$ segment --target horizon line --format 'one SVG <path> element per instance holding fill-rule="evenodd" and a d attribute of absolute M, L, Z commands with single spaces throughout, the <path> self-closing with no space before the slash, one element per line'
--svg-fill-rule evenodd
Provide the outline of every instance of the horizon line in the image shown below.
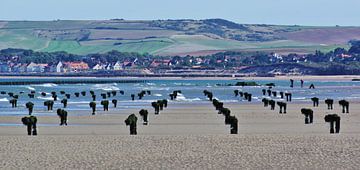
<path fill-rule="evenodd" d="M 109 21 L 113 20 L 126 21 L 174 21 L 187 20 L 191 21 L 191 20 L 195 21 L 199 21 L 213 19 L 220 19 L 243 25 L 266 25 L 285 26 L 291 26 L 310 27 L 360 27 L 360 25 L 337 25 L 339 24 L 331 25 L 312 25 L 292 24 L 288 24 L 260 23 L 238 23 L 238 22 L 227 19 L 220 18 L 216 18 L 196 19 L 185 18 L 171 19 L 133 19 L 115 18 L 111 18 L 109 19 L 46 19 L 42 20 L 42 19 L 37 20 L 19 19 L 12 20 L 6 19 L 0 19 L 0 22 L 46 22 L 65 21 Z"/>

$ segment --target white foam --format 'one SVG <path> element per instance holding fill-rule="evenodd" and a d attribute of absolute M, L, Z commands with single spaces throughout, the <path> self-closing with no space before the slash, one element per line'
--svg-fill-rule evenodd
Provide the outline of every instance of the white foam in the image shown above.
<path fill-rule="evenodd" d="M 30 86 L 25 87 L 30 90 L 35 91 L 36 89 Z"/>
<path fill-rule="evenodd" d="M 93 89 L 99 90 L 110 91 L 116 90 L 120 90 L 120 89 L 112 84 L 95 84 L 94 86 L 93 84 Z"/>
<path fill-rule="evenodd" d="M 59 85 L 51 83 L 46 83 L 44 84 L 37 85 L 33 85 L 31 86 L 45 87 L 56 87 Z"/>
<path fill-rule="evenodd" d="M 6 98 L 2 98 L 1 97 L 0 102 L 7 102 L 10 101 Z"/>
<path fill-rule="evenodd" d="M 162 96 L 162 94 L 153 94 L 153 96 Z"/>
<path fill-rule="evenodd" d="M 200 98 L 196 98 L 190 99 L 186 98 L 183 94 L 179 93 L 178 92 L 177 98 L 174 100 L 179 101 L 184 101 L 188 102 L 197 101 L 201 101 L 201 99 Z"/>
<path fill-rule="evenodd" d="M 39 98 L 37 99 L 46 100 L 53 100 L 53 97 L 49 96 L 51 97 L 44 97 L 40 96 L 36 98 Z"/>

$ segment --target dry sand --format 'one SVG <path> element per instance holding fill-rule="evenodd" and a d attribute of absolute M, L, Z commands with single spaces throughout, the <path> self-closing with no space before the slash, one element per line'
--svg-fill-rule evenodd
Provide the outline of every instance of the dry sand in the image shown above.
<path fill-rule="evenodd" d="M 153 110 L 149 107 L 150 114 L 148 127 L 141 125 L 141 118 L 138 114 L 138 136 L 129 136 L 129 128 L 125 126 L 124 120 L 128 114 L 139 112 L 136 110 L 114 111 L 111 107 L 108 113 L 100 111 L 94 116 L 73 116 L 69 112 L 69 127 L 58 127 L 59 120 L 57 116 L 38 116 L 39 124 L 50 124 L 55 126 L 39 126 L 38 131 L 39 135 L 35 137 L 26 136 L 26 126 L 0 126 L 0 168 L 5 169 L 357 169 L 360 165 L 360 104 L 356 103 L 350 106 L 350 114 L 342 114 L 339 106 L 336 103 L 332 113 L 338 113 L 341 117 L 341 127 L 340 134 L 329 135 L 329 125 L 325 123 L 323 117 L 328 111 L 323 103 L 314 109 L 314 124 L 304 125 L 304 116 L 300 114 L 300 109 L 304 107 L 312 108 L 311 103 L 288 103 L 288 114 L 278 114 L 278 107 L 274 112 L 260 104 L 240 102 L 239 103 L 225 104 L 239 120 L 239 135 L 230 135 L 228 126 L 224 125 L 224 116 L 217 114 L 211 103 L 199 104 L 190 104 L 170 103 L 168 108 L 155 117 Z M 0 118 L 0 123 L 20 123 L 21 116 L 9 116 Z"/>

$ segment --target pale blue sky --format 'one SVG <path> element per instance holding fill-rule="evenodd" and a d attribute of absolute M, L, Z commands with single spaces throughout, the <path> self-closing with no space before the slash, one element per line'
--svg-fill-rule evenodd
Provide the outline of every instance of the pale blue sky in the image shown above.
<path fill-rule="evenodd" d="M 0 0 L 0 20 L 42 20 L 65 19 L 104 19 L 121 18 L 134 20 L 135 19 L 143 19 L 147 20 L 158 19 L 194 19 L 221 18 L 230 20 L 239 23 L 269 24 L 306 25 L 349 25 L 360 26 L 360 0 L 221 0 L 217 1 L 211 0 Z"/>

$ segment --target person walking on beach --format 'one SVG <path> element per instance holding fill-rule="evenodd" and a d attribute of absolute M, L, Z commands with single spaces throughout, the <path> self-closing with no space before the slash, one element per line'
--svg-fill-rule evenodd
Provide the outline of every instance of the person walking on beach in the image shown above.
<path fill-rule="evenodd" d="M 294 84 L 294 80 L 292 79 L 290 79 L 290 87 L 293 88 Z"/>
<path fill-rule="evenodd" d="M 313 85 L 312 83 L 309 87 L 309 89 L 315 89 L 314 83 Z"/>

